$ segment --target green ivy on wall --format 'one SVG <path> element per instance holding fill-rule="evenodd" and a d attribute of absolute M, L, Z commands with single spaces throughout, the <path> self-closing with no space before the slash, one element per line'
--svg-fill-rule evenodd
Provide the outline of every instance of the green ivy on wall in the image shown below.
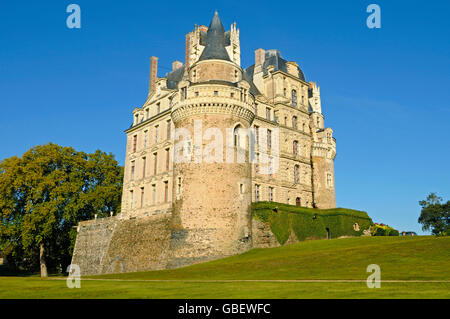
<path fill-rule="evenodd" d="M 343 236 L 361 236 L 364 230 L 368 229 L 373 224 L 372 219 L 368 216 L 366 212 L 343 208 L 325 209 L 315 209 L 295 206 L 279 203 L 267 202 L 252 203 L 252 214 L 253 218 L 270 225 L 270 228 L 280 244 L 286 243 L 292 231 L 300 241 L 311 239 L 325 239 L 328 235 L 331 238 L 337 238 Z M 354 225 L 357 224 L 359 230 L 355 230 Z"/>

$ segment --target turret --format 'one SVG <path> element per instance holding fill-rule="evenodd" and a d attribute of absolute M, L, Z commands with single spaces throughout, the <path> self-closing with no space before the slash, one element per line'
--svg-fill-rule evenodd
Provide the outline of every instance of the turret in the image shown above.
<path fill-rule="evenodd" d="M 173 212 L 172 239 L 173 257 L 180 262 L 176 266 L 204 260 L 208 260 L 243 252 L 251 248 L 251 169 L 248 156 L 238 162 L 236 154 L 239 147 L 246 147 L 245 138 L 239 143 L 235 144 L 234 133 L 250 128 L 254 115 L 254 98 L 249 92 L 250 84 L 242 79 L 242 71 L 239 66 L 231 60 L 225 47 L 226 43 L 225 30 L 216 11 L 204 39 L 204 48 L 200 57 L 188 70 L 189 80 L 180 81 L 172 108 L 172 119 L 175 126 Z"/>

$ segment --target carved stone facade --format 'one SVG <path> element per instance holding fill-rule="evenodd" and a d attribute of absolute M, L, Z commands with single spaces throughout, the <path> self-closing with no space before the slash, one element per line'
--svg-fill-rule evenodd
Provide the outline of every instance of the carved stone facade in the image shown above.
<path fill-rule="evenodd" d="M 186 35 L 185 65 L 178 61 L 172 62 L 173 70 L 164 77 L 157 77 L 158 58 L 151 57 L 149 95 L 144 105 L 133 110 L 133 124 L 126 130 L 127 140 L 122 210 L 115 220 L 125 220 L 166 216 L 171 234 L 169 241 L 166 237 L 169 264 L 178 266 L 240 253 L 253 247 L 269 245 L 273 238 L 253 238 L 251 232 L 261 233 L 265 225 L 253 226 L 249 205 L 256 201 L 272 201 L 308 207 L 335 208 L 334 159 L 336 155 L 336 143 L 331 129 L 324 126 L 319 87 L 313 82 L 307 82 L 303 73 L 296 62 L 284 60 L 278 50 L 255 50 L 255 64 L 243 69 L 240 64 L 239 30 L 234 22 L 229 31 L 225 31 L 216 11 L 209 27 L 199 26 Z M 219 130 L 223 138 L 237 130 L 254 129 L 255 150 L 250 157 L 250 138 L 245 137 L 238 144 L 235 137 L 233 148 L 245 148 L 245 161 L 225 161 L 230 146 L 224 142 L 215 158 L 221 157 L 222 161 L 209 162 L 202 154 L 213 136 L 206 137 L 208 130 Z M 174 160 L 180 154 L 175 148 L 181 141 L 189 152 L 189 161 L 181 162 Z M 193 138 L 182 142 L 178 130 L 187 130 Z M 196 142 L 195 123 L 201 123 L 200 140 Z M 263 173 L 263 165 L 269 166 L 269 173 Z M 262 163 L 261 158 L 267 158 L 269 163 Z"/>

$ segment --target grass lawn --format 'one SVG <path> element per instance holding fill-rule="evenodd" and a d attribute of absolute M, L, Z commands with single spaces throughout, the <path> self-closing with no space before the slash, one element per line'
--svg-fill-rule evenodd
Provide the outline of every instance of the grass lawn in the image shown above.
<path fill-rule="evenodd" d="M 82 280 L 80 289 L 68 289 L 65 281 L 54 278 L 43 280 L 37 277 L 0 277 L 0 298 L 450 298 L 450 237 L 417 236 L 417 237 L 367 237 L 311 241 L 270 249 L 255 249 L 240 255 L 210 262 L 172 270 L 107 275 L 86 277 L 93 280 Z M 369 289 L 365 282 L 369 274 L 365 271 L 369 264 L 378 264 L 381 269 L 381 288 Z M 292 280 L 331 280 L 331 282 L 296 282 Z M 336 282 L 336 280 L 360 280 L 352 282 Z M 270 282 L 257 280 L 271 280 Z"/>

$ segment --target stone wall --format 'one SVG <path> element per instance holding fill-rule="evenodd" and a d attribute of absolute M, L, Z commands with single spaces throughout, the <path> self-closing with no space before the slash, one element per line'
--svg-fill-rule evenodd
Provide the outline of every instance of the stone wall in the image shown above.
<path fill-rule="evenodd" d="M 120 219 L 116 217 L 93 220 L 80 223 L 72 260 L 72 264 L 78 265 L 83 276 L 90 275 L 164 269 L 167 267 L 169 257 L 171 232 L 170 231 L 170 214 L 157 215 L 132 219 Z"/>
<path fill-rule="evenodd" d="M 258 220 L 252 219 L 252 236 L 253 248 L 267 248 L 276 247 L 280 246 L 275 236 L 270 229 L 269 224 L 264 223 Z"/>
<path fill-rule="evenodd" d="M 72 259 L 72 264 L 75 264 L 79 266 L 82 275 L 87 275 L 100 274 L 102 270 L 103 259 L 107 252 L 116 224 L 116 217 L 111 218 L 105 218 L 82 222 L 78 225 L 78 232 L 73 254 Z"/>

